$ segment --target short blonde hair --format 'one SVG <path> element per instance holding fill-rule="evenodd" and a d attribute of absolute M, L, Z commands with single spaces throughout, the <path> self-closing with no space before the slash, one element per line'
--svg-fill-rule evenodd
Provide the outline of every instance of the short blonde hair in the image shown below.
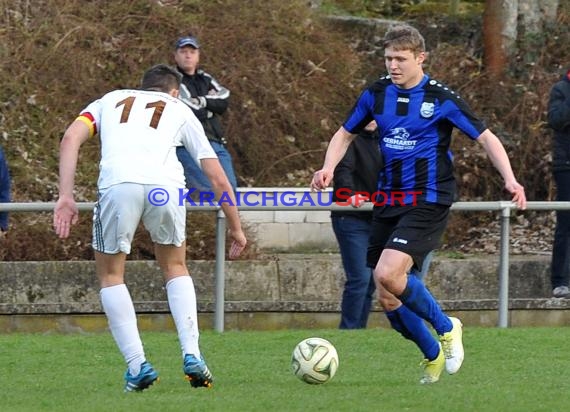
<path fill-rule="evenodd" d="M 397 24 L 390 27 L 386 33 L 383 40 L 383 45 L 385 49 L 389 47 L 399 51 L 406 50 L 410 50 L 416 55 L 422 52 L 425 52 L 425 41 L 423 37 L 417 29 L 407 24 Z"/>

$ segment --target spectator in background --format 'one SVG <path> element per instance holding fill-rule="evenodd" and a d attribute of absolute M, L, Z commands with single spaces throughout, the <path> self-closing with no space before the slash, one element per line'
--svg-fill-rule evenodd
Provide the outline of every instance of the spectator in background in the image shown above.
<path fill-rule="evenodd" d="M 373 300 L 373 296 L 376 288 L 372 274 L 372 269 L 367 266 L 366 258 L 369 238 L 372 225 L 372 211 L 333 210 L 331 214 L 332 226 L 338 243 L 346 277 L 341 304 L 341 312 L 340 329 L 355 329 L 366 328 Z M 364 204 L 365 199 L 356 193 L 361 192 L 371 194 L 377 191 L 378 174 L 382 166 L 382 157 L 379 150 L 377 126 L 375 121 L 371 121 L 357 136 L 349 147 L 344 157 L 337 166 L 334 173 L 334 184 L 333 201 L 342 203 L 349 201 L 352 207 L 357 208 Z M 432 252 L 424 261 L 421 272 L 413 269 L 409 272 L 422 280 L 428 270 L 431 260 Z M 349 195 L 350 199 L 346 200 Z"/>
<path fill-rule="evenodd" d="M 191 33 L 178 39 L 175 44 L 174 58 L 178 69 L 183 75 L 179 98 L 189 106 L 200 121 L 208 139 L 222 166 L 234 190 L 238 187 L 233 165 L 232 158 L 226 147 L 227 143 L 219 117 L 226 111 L 229 101 L 230 91 L 224 87 L 213 77 L 199 68 L 200 56 L 200 45 L 197 39 Z M 200 168 L 185 149 L 183 146 L 177 148 L 177 155 L 184 168 L 187 188 L 195 188 L 201 191 L 211 191 L 211 186 L 208 180 Z"/>
<path fill-rule="evenodd" d="M 2 147 L 0 147 L 0 203 L 9 203 L 11 200 L 10 190 L 11 188 L 11 180 L 8 166 Z M 8 212 L 0 212 L 0 237 L 4 236 L 8 229 Z"/>
<path fill-rule="evenodd" d="M 553 85 L 550 93 L 547 116 L 548 124 L 554 131 L 552 168 L 557 193 L 556 201 L 570 201 L 570 68 L 568 68 L 562 79 Z M 558 298 L 564 298 L 570 296 L 569 282 L 570 278 L 570 210 L 558 210 L 556 214 L 556 223 L 552 254 L 551 275 L 552 296 Z"/>

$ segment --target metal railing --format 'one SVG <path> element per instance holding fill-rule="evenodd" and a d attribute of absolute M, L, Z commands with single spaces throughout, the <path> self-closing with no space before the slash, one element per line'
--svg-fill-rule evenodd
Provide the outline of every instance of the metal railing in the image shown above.
<path fill-rule="evenodd" d="M 491 211 L 500 212 L 500 232 L 499 277 L 498 306 L 498 327 L 503 328 L 508 327 L 509 284 L 509 267 L 510 247 L 509 243 L 511 210 L 518 210 L 511 201 L 481 201 L 479 202 L 456 202 L 451 206 L 451 211 Z M 222 333 L 224 329 L 225 295 L 225 250 L 226 232 L 225 217 L 220 206 L 205 206 L 201 205 L 193 206 L 186 204 L 187 211 L 215 211 L 217 215 L 216 224 L 215 292 L 214 330 Z M 317 211 L 346 210 L 346 206 L 340 206 L 335 204 L 327 205 L 313 205 L 296 206 L 274 205 L 270 206 L 258 205 L 253 206 L 243 205 L 239 207 L 239 211 Z M 54 202 L 39 202 L 37 203 L 0 203 L 0 211 L 21 212 L 51 212 L 55 206 Z M 545 211 L 562 210 L 570 210 L 570 202 L 548 201 L 529 201 L 526 210 L 541 210 Z M 239 192 L 274 193 L 283 192 L 305 193 L 309 191 L 305 188 L 239 188 Z M 95 202 L 80 202 L 77 207 L 81 211 L 89 211 L 93 209 Z M 373 205 L 369 203 L 358 209 L 350 209 L 360 211 L 371 210 Z"/>

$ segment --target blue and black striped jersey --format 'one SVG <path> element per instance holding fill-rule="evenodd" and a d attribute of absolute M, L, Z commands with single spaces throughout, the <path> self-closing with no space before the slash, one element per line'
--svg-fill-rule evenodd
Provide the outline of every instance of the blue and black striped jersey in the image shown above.
<path fill-rule="evenodd" d="M 450 205 L 454 200 L 456 188 L 451 158 L 449 149 L 453 127 L 456 127 L 472 139 L 476 139 L 486 128 L 485 124 L 475 116 L 460 96 L 443 84 L 425 75 L 423 79 L 417 86 L 410 89 L 402 89 L 393 84 L 389 76 L 382 77 L 366 89 L 361 95 L 343 125 L 349 133 L 358 133 L 372 120 L 376 120 L 380 136 L 379 144 L 385 163 L 379 182 L 378 189 L 401 199 L 402 193 L 417 193 L 405 196 L 404 204 L 411 204 L 417 200 L 446 205 Z"/>

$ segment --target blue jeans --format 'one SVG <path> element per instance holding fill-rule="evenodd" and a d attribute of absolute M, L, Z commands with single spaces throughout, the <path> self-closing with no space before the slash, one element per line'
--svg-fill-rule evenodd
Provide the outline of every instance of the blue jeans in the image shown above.
<path fill-rule="evenodd" d="M 558 210 L 556 213 L 556 221 L 553 245 L 551 267 L 551 284 L 553 289 L 560 286 L 569 286 L 570 276 L 570 210 Z M 556 201 L 570 201 L 570 171 L 556 171 L 554 175 L 557 193 Z"/>
<path fill-rule="evenodd" d="M 183 166 L 186 182 L 186 186 L 188 189 L 195 188 L 199 191 L 212 191 L 211 185 L 208 179 L 185 148 L 182 146 L 176 148 L 176 152 L 178 159 Z M 221 165 L 225 172 L 227 177 L 235 192 L 237 185 L 237 180 L 234 171 L 231 155 L 223 144 L 213 141 L 209 141 L 219 160 Z"/>
<path fill-rule="evenodd" d="M 368 243 L 371 225 L 368 221 L 351 216 L 332 216 L 332 225 L 339 247 L 346 278 L 342 299 L 340 329 L 357 329 L 366 327 L 372 303 L 375 286 L 371 268 L 367 268 L 366 259 Z"/>

